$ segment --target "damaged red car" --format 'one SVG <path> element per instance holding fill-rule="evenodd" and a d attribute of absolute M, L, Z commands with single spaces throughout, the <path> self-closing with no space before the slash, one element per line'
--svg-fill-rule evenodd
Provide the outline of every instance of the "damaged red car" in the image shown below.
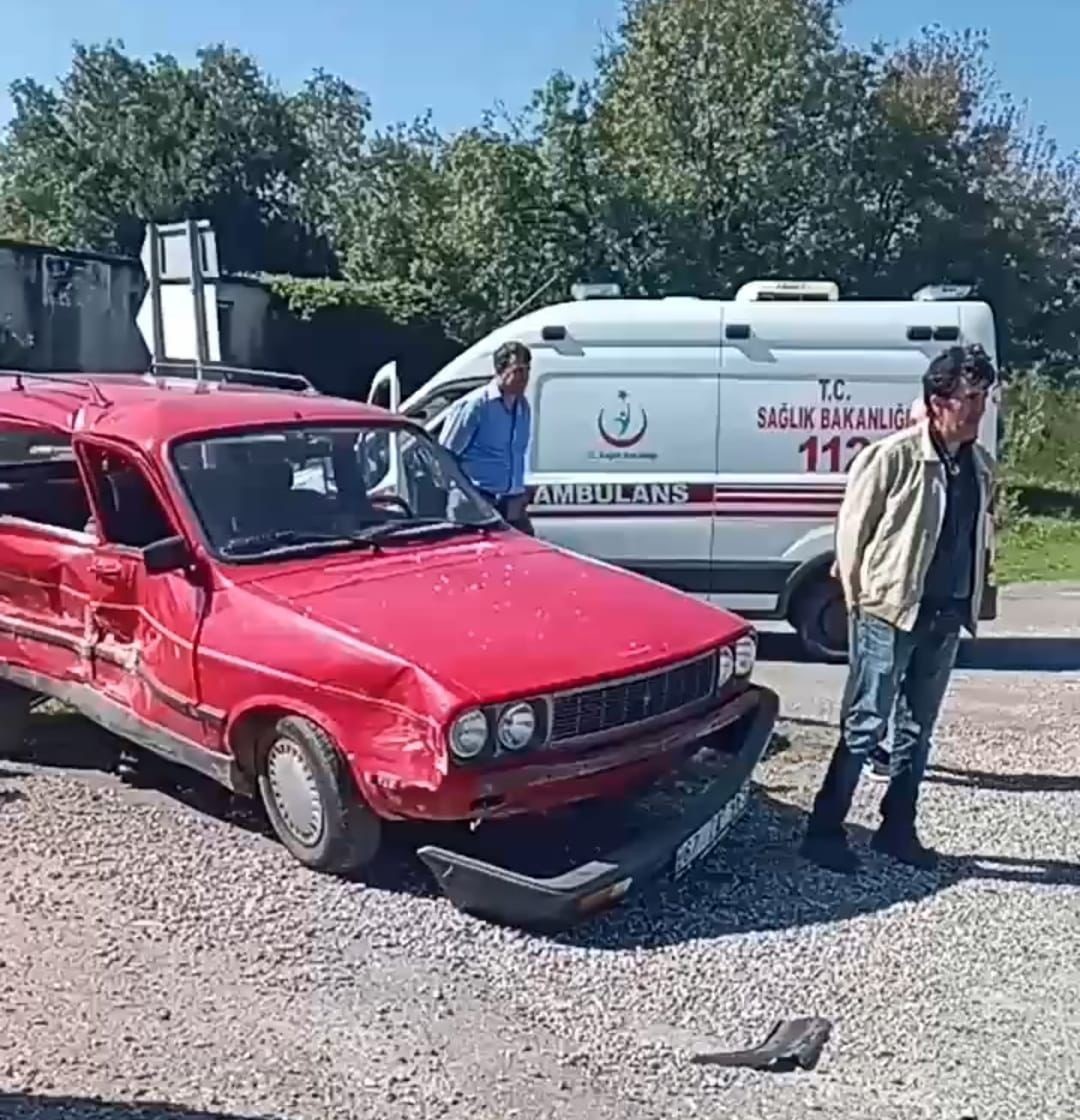
<path fill-rule="evenodd" d="M 305 866 L 350 875 L 376 861 L 388 821 L 457 823 L 493 829 L 506 818 L 549 820 L 571 806 L 601 821 L 604 807 L 628 805 L 706 749 L 721 763 L 675 813 L 577 864 L 546 874 L 530 873 L 449 844 L 424 844 L 418 853 L 454 904 L 484 917 L 525 926 L 562 926 L 618 900 L 647 879 L 683 873 L 720 840 L 742 809 L 777 716 L 777 696 L 751 681 L 756 637 L 746 621 L 640 577 L 527 537 L 509 527 L 425 432 L 386 412 L 307 391 L 122 376 L 67 378 L 10 374 L 0 378 L 0 663 L 7 745 L 22 732 L 32 703 L 54 697 L 139 747 L 199 771 L 239 794 L 260 798 L 280 842 Z"/>

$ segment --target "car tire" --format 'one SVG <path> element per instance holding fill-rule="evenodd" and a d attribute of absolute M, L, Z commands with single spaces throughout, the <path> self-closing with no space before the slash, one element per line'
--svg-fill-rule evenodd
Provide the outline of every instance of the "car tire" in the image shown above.
<path fill-rule="evenodd" d="M 813 658 L 833 664 L 846 662 L 848 655 L 848 618 L 842 585 L 830 575 L 823 574 L 801 589 L 794 602 L 789 618 L 804 648 Z"/>
<path fill-rule="evenodd" d="M 258 753 L 257 781 L 261 799 L 275 833 L 293 857 L 312 870 L 343 876 L 358 872 L 374 860 L 381 842 L 381 823 L 378 817 L 364 804 L 350 776 L 344 758 L 330 737 L 311 720 L 291 715 L 277 721 L 263 738 Z"/>
<path fill-rule="evenodd" d="M 4 681 L 0 681 L 0 757 L 17 758 L 22 754 L 25 748 L 29 722 L 32 708 L 38 698 L 36 694 L 20 686 Z"/>

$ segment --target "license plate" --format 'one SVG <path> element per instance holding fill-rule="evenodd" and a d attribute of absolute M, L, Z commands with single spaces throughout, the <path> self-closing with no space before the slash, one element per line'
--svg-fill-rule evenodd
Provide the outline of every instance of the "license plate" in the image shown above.
<path fill-rule="evenodd" d="M 750 785 L 748 781 L 738 791 L 727 804 L 686 839 L 676 850 L 674 862 L 674 878 L 680 878 L 693 863 L 709 852 L 722 838 L 745 809 L 749 801 Z"/>

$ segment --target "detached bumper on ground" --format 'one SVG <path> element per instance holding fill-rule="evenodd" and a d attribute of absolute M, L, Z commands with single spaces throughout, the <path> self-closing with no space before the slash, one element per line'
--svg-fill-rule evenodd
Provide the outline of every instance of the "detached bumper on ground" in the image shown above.
<path fill-rule="evenodd" d="M 594 859 L 549 878 L 534 877 L 437 846 L 423 846 L 417 853 L 431 871 L 441 889 L 458 908 L 482 918 L 524 928 L 551 930 L 569 927 L 589 915 L 620 902 L 637 886 L 666 873 L 677 878 L 721 840 L 749 802 L 753 772 L 768 746 L 779 710 L 778 697 L 772 690 L 756 685 L 731 702 L 723 733 L 736 745 L 730 765 L 672 820 L 646 832 L 599 858 Z"/>

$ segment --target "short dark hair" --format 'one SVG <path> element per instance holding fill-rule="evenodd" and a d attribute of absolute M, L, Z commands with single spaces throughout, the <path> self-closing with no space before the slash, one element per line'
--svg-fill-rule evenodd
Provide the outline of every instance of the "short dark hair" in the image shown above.
<path fill-rule="evenodd" d="M 525 364 L 531 364 L 531 352 L 526 345 L 518 341 L 509 341 L 500 345 L 496 350 L 493 357 L 495 372 L 502 373 L 513 361 L 518 360 Z"/>
<path fill-rule="evenodd" d="M 963 383 L 988 390 L 995 383 L 997 376 L 994 366 L 983 347 L 977 344 L 965 346 L 956 345 L 945 350 L 931 361 L 923 377 L 923 393 L 925 402 L 929 404 L 931 397 L 949 398 L 955 396 Z"/>

